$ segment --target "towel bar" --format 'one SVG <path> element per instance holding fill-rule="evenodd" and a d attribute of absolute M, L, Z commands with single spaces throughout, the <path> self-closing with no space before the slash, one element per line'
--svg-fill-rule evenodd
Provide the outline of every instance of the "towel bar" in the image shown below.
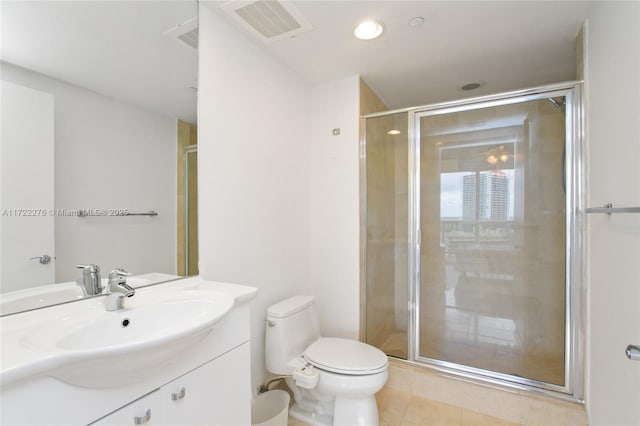
<path fill-rule="evenodd" d="M 588 208 L 584 211 L 587 213 L 604 213 L 608 214 L 617 213 L 640 213 L 640 207 L 615 207 L 610 203 L 609 203 L 602 207 L 598 207 Z"/>

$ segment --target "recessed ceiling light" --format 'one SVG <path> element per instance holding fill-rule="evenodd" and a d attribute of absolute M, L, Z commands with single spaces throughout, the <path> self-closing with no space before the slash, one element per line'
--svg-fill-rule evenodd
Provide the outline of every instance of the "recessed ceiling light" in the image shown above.
<path fill-rule="evenodd" d="M 387 132 L 387 134 L 392 135 L 397 135 L 401 134 L 401 131 L 400 130 L 392 129 Z"/>
<path fill-rule="evenodd" d="M 468 91 L 477 89 L 485 85 L 486 83 L 485 81 L 479 80 L 481 81 L 472 82 L 465 84 L 461 87 L 461 90 Z"/>
<path fill-rule="evenodd" d="M 354 34 L 358 39 L 367 40 L 371 40 L 376 38 L 380 36 L 384 31 L 384 27 L 382 23 L 372 20 L 367 20 L 360 23 L 356 26 L 354 30 Z"/>

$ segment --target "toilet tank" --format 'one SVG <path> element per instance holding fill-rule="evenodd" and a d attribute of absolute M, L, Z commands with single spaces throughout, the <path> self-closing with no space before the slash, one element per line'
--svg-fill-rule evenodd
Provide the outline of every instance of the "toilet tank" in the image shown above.
<path fill-rule="evenodd" d="M 267 311 L 265 341 L 265 361 L 267 370 L 272 373 L 282 375 L 291 374 L 293 368 L 289 362 L 303 354 L 308 346 L 320 337 L 318 321 L 314 306 L 314 296 L 294 296 L 269 307 Z"/>

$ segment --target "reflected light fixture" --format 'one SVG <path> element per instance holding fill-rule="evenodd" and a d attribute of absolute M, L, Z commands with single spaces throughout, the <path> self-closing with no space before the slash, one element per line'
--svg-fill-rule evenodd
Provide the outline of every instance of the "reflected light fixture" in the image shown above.
<path fill-rule="evenodd" d="M 401 134 L 401 131 L 400 130 L 392 129 L 387 132 L 388 135 L 397 135 Z"/>
<path fill-rule="evenodd" d="M 356 26 L 354 30 L 354 34 L 358 39 L 365 40 L 371 40 L 376 38 L 380 36 L 384 31 L 384 27 L 382 23 L 377 21 L 371 20 L 367 20 L 360 23 Z"/>
<path fill-rule="evenodd" d="M 505 163 L 509 160 L 510 156 L 508 152 L 502 144 L 498 149 L 490 149 L 487 153 L 486 161 L 491 164 L 494 165 L 498 163 L 498 161 Z"/>

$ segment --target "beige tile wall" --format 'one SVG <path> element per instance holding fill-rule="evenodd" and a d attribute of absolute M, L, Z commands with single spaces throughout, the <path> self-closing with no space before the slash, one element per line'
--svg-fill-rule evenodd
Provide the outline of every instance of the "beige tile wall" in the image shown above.
<path fill-rule="evenodd" d="M 190 274 L 197 275 L 197 266 L 198 262 L 197 251 L 198 247 L 197 240 L 197 217 L 190 218 L 189 237 L 190 264 L 187 270 L 184 260 L 185 246 L 184 206 L 185 200 L 184 175 L 184 150 L 188 145 L 197 145 L 197 126 L 181 120 L 177 120 L 177 202 L 177 209 L 176 213 L 177 225 L 177 274 L 182 276 Z M 192 205 L 190 207 L 190 214 L 197 215 L 197 193 L 195 185 L 190 191 L 189 198 Z M 189 169 L 190 177 L 189 175 L 190 182 L 197 182 L 197 168 Z"/>
<path fill-rule="evenodd" d="M 363 79 L 360 79 L 360 116 L 371 114 L 378 112 L 388 111 L 388 108 L 382 100 L 378 96 L 368 85 Z"/>

